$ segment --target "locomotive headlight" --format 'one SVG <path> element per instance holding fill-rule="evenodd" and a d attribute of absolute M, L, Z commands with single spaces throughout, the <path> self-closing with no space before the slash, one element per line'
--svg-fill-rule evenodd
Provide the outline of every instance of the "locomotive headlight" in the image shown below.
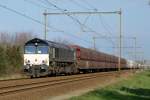
<path fill-rule="evenodd" d="M 29 62 L 31 61 L 26 59 L 25 62 L 27 64 L 31 63 Z"/>
<path fill-rule="evenodd" d="M 27 66 L 26 65 L 26 69 L 29 69 L 31 67 Z"/>
<path fill-rule="evenodd" d="M 28 60 L 27 63 L 30 63 L 30 60 Z"/>
<path fill-rule="evenodd" d="M 39 68 L 44 69 L 43 65 L 42 67 Z"/>
<path fill-rule="evenodd" d="M 42 60 L 42 63 L 45 64 L 45 62 L 46 61 Z"/>
<path fill-rule="evenodd" d="M 47 64 L 47 60 L 42 60 L 43 65 L 44 64 Z"/>

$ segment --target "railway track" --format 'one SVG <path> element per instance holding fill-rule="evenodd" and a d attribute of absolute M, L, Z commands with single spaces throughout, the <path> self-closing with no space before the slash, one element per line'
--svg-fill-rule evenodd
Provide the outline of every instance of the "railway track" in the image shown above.
<path fill-rule="evenodd" d="M 76 82 L 86 80 L 95 78 L 99 77 L 103 77 L 108 76 L 117 75 L 118 72 L 106 72 L 102 73 L 95 73 L 89 74 L 85 75 L 87 74 L 78 75 L 70 77 L 66 77 L 61 79 L 49 80 L 51 79 L 43 81 L 39 82 L 39 81 L 22 84 L 13 85 L 0 87 L 0 96 L 8 96 L 6 95 L 22 92 L 27 91 L 33 89 L 31 90 L 36 89 L 38 89 L 47 87 L 59 85 L 67 83 Z"/>

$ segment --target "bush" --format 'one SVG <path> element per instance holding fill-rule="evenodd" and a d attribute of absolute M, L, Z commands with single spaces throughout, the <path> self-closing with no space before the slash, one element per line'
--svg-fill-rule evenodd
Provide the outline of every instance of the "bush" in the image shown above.
<path fill-rule="evenodd" d="M 21 71 L 20 70 L 23 65 L 23 45 L 27 40 L 32 38 L 32 36 L 28 33 L 20 33 L 20 34 L 18 33 L 14 35 L 10 35 L 6 33 L 4 34 L 5 33 L 1 33 L 0 36 L 0 75 L 4 74 L 8 74 L 13 73 Z"/>
<path fill-rule="evenodd" d="M 0 74 L 4 74 L 6 72 L 6 68 L 7 64 L 6 66 L 7 62 L 6 64 L 6 58 L 5 60 L 6 57 L 4 49 L 1 45 L 0 47 Z"/>
<path fill-rule="evenodd" d="M 12 73 L 20 69 L 22 65 L 23 60 L 21 51 L 21 47 L 17 46 L 8 46 L 5 48 L 1 46 L 0 47 L 0 73 L 1 75 L 4 74 Z"/>

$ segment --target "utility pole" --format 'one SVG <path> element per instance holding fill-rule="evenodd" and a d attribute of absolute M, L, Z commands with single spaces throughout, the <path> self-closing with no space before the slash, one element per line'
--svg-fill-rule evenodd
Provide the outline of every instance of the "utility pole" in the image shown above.
<path fill-rule="evenodd" d="M 47 18 L 46 16 L 49 15 L 66 15 L 70 16 L 71 15 L 90 15 L 93 14 L 91 15 L 95 14 L 93 15 L 98 14 L 119 14 L 120 16 L 119 20 L 120 18 L 119 22 L 120 20 L 119 25 L 120 23 L 119 32 L 119 48 L 118 52 L 119 50 L 118 64 L 118 70 L 119 72 L 121 68 L 121 64 L 122 50 L 122 13 L 121 8 L 119 11 L 105 12 L 93 11 L 95 12 L 63 12 L 49 13 L 46 12 L 42 14 L 45 16 L 45 27 L 47 26 L 47 22 L 46 24 L 47 20 L 46 22 Z M 94 49 L 96 49 L 96 48 L 95 45 L 96 47 L 95 42 L 95 38 L 93 38 L 94 44 Z M 45 40 L 46 38 L 46 27 L 45 29 Z"/>
<path fill-rule="evenodd" d="M 135 67 L 137 67 L 137 49 L 136 51 L 137 46 L 136 48 L 137 42 L 136 44 L 137 40 L 136 42 L 136 37 L 133 37 L 134 41 L 134 47 L 135 45 L 134 54 L 134 59 L 136 64 Z"/>
<path fill-rule="evenodd" d="M 96 50 L 96 37 L 93 37 L 93 44 L 94 48 L 93 46 L 94 50 Z"/>
<path fill-rule="evenodd" d="M 137 59 L 137 54 L 136 56 L 137 52 L 136 47 L 137 49 L 136 45 L 137 47 L 137 42 L 136 37 L 132 38 L 134 39 L 135 49 L 134 53 L 135 51 L 135 63 Z"/>
<path fill-rule="evenodd" d="M 136 63 L 137 63 L 137 52 L 138 54 L 137 49 L 137 41 L 136 37 L 132 37 L 134 46 L 132 47 L 134 47 L 133 50 L 134 48 L 133 53 L 133 59 L 135 62 Z M 136 67 L 137 65 L 134 66 Z"/>
<path fill-rule="evenodd" d="M 45 32 L 44 37 L 45 41 L 47 38 L 47 13 L 46 15 L 47 11 L 46 9 L 44 13 L 43 12 L 44 18 L 44 24 L 45 22 L 44 26 L 45 28 L 44 29 L 44 34 Z"/>
<path fill-rule="evenodd" d="M 120 7 L 120 14 L 119 12 L 120 18 L 120 26 L 119 24 L 120 28 L 119 39 L 119 52 L 118 65 L 118 71 L 122 70 L 121 69 L 121 64 L 122 50 L 122 12 Z"/>

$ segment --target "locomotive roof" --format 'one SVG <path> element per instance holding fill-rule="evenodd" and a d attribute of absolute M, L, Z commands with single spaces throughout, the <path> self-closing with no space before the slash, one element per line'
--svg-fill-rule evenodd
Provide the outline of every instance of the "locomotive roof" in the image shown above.
<path fill-rule="evenodd" d="M 33 38 L 35 39 L 32 39 L 26 42 L 25 45 L 35 45 L 35 43 L 42 44 L 52 47 L 59 48 L 71 49 L 69 46 L 64 44 L 51 41 L 41 39 L 37 38 Z"/>

